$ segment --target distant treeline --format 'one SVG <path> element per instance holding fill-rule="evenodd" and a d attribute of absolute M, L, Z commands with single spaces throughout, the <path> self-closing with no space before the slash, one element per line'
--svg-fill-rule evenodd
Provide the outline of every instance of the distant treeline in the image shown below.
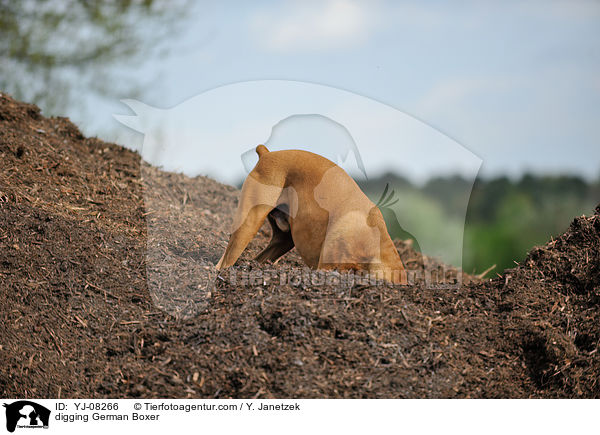
<path fill-rule="evenodd" d="M 415 210 L 404 210 L 405 216 L 422 216 L 411 224 L 427 226 L 426 230 L 436 234 L 445 231 L 456 231 L 465 213 L 464 207 L 468 204 L 464 230 L 463 269 L 468 272 L 480 272 L 495 264 L 497 273 L 514 266 L 516 262 L 523 260 L 527 252 L 535 245 L 539 245 L 564 232 L 575 216 L 593 213 L 594 208 L 600 201 L 600 181 L 589 182 L 577 176 L 567 175 L 553 175 L 543 176 L 527 174 L 517 180 L 501 177 L 488 179 L 478 178 L 470 191 L 471 183 L 459 176 L 433 178 L 422 186 L 416 186 L 404 178 L 388 173 L 380 178 L 358 183 L 373 201 L 379 200 L 381 186 L 390 183 L 399 198 L 410 198 L 409 204 Z M 401 235 L 406 237 L 406 233 L 394 234 L 396 223 L 387 222 L 392 238 Z"/>

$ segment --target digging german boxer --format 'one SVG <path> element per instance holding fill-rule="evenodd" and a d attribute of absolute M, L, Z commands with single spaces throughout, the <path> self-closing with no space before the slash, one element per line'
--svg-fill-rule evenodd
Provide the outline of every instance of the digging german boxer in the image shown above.
<path fill-rule="evenodd" d="M 243 184 L 240 201 L 233 222 L 233 230 L 226 249 L 216 268 L 223 269 L 233 265 L 267 219 L 272 227 L 272 237 L 269 244 L 256 258 L 259 262 L 275 261 L 295 246 L 303 260 L 310 268 L 362 271 L 396 284 L 406 284 L 406 273 L 398 253 L 389 235 L 380 210 L 367 197 L 351 177 L 340 167 L 322 156 L 302 150 L 287 150 L 270 152 L 263 144 L 255 148 L 260 159 Z"/>

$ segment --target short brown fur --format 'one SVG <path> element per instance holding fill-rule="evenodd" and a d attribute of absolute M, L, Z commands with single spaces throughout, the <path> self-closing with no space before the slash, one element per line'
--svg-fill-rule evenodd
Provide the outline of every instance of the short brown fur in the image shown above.
<path fill-rule="evenodd" d="M 313 269 L 362 270 L 393 283 L 406 284 L 406 273 L 400 258 L 389 235 L 380 210 L 371 202 L 347 173 L 333 162 L 317 154 L 300 150 L 269 151 L 263 144 L 255 148 L 260 160 L 245 181 L 233 225 L 234 229 L 225 252 L 217 265 L 217 269 L 223 269 L 233 265 L 267 218 L 272 228 L 272 237 L 270 243 L 256 258 L 260 262 L 276 260 L 295 246 L 303 261 Z"/>

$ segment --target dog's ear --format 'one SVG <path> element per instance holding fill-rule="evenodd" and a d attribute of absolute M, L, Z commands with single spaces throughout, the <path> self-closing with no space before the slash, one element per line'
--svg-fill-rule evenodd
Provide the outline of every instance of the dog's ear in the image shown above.
<path fill-rule="evenodd" d="M 259 158 L 263 155 L 269 152 L 269 150 L 263 145 L 261 144 L 256 147 L 256 151 L 259 157 Z"/>

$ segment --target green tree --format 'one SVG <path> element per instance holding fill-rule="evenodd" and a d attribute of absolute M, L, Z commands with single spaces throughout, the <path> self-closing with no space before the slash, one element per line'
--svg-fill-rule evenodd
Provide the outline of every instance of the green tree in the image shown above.
<path fill-rule="evenodd" d="M 137 90 L 135 83 L 113 75 L 111 68 L 115 63 L 130 64 L 157 46 L 157 41 L 173 32 L 175 23 L 183 18 L 188 5 L 186 0 L 174 2 L 153 0 L 97 1 L 75 0 L 0 0 L 0 90 L 11 93 L 15 98 L 36 103 L 48 114 L 57 114 L 75 100 L 78 92 L 95 93 L 103 97 L 121 96 L 124 91 L 133 96 Z"/>

